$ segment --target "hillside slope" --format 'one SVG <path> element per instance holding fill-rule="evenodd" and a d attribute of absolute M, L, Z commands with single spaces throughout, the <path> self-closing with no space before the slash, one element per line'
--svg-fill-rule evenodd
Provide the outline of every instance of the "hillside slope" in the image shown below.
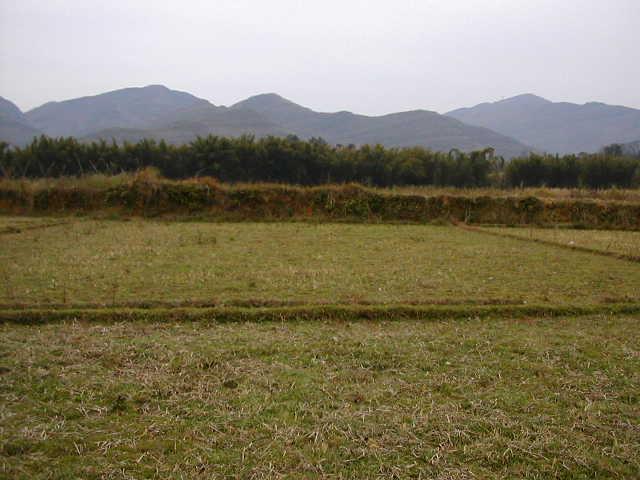
<path fill-rule="evenodd" d="M 496 149 L 497 154 L 507 157 L 512 157 L 530 151 L 529 147 L 515 140 L 487 129 L 468 125 L 454 119 L 427 110 L 418 110 L 373 117 L 343 111 L 335 113 L 317 112 L 294 103 L 276 94 L 264 94 L 251 97 L 232 106 L 231 109 L 248 109 L 258 112 L 284 128 L 303 138 L 321 137 L 330 143 L 343 144 L 371 144 L 378 143 L 388 146 L 424 146 L 436 150 L 447 151 L 453 148 L 472 150 L 490 146 Z"/>
<path fill-rule="evenodd" d="M 98 95 L 73 99 L 60 102 L 50 102 L 27 112 L 26 116 L 34 126 L 52 136 L 75 136 L 80 137 L 103 129 L 114 128 L 148 128 L 158 123 L 169 121 L 171 117 L 178 111 L 210 103 L 187 93 L 175 91 L 159 85 L 146 86 L 148 87 L 122 89 Z"/>
<path fill-rule="evenodd" d="M 223 107 L 215 107 L 211 105 L 201 105 L 193 108 L 180 111 L 164 123 L 158 122 L 146 129 L 114 127 L 97 131 L 82 137 L 86 141 L 102 139 L 109 140 L 115 140 L 120 143 L 125 142 L 135 142 L 143 138 L 168 141 L 168 143 L 179 144 L 187 143 L 200 136 L 212 135 L 234 137 L 246 134 L 262 137 L 267 135 L 286 136 L 288 132 L 256 112 L 240 109 L 234 110 Z"/>
<path fill-rule="evenodd" d="M 15 146 L 22 146 L 30 142 L 34 136 L 39 136 L 42 132 L 32 126 L 27 118 L 17 106 L 5 98 L 0 97 L 0 141 L 4 141 Z"/>
<path fill-rule="evenodd" d="M 136 141 L 144 138 L 163 139 L 172 143 L 183 143 L 208 134 L 232 136 L 248 133 L 260 136 L 271 134 L 280 135 L 287 133 L 256 112 L 218 107 L 203 99 L 159 85 L 137 88 L 127 88 L 89 97 L 85 97 L 59 102 L 51 102 L 27 112 L 26 117 L 35 125 L 51 136 L 73 136 L 90 140 L 100 139 Z"/>
<path fill-rule="evenodd" d="M 488 128 L 550 153 L 566 153 L 595 152 L 607 144 L 632 142 L 640 138 L 640 110 L 625 107 L 593 102 L 582 105 L 563 102 L 555 103 L 535 95 L 525 94 L 496 102 L 479 104 L 474 107 L 459 109 L 446 113 L 451 117 L 468 124 Z"/>

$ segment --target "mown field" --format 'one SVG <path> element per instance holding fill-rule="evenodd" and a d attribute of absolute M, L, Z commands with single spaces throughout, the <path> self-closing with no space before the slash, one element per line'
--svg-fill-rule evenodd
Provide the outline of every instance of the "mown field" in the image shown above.
<path fill-rule="evenodd" d="M 638 232 L 619 231 L 390 224 L 279 222 L 220 223 L 130 218 L 107 220 L 69 216 L 0 216 L 0 478 L 36 479 L 227 478 L 435 478 L 439 479 L 512 478 L 638 478 L 640 473 L 640 266 L 633 253 L 639 250 Z M 595 314 L 566 315 L 573 310 Z"/>
<path fill-rule="evenodd" d="M 48 219 L 4 217 L 0 226 L 0 273 L 4 285 L 0 292 L 0 304 L 47 305 L 118 304 L 136 302 L 206 302 L 211 303 L 248 302 L 272 304 L 281 302 L 343 304 L 480 303 L 594 304 L 640 300 L 640 264 L 532 242 L 524 244 L 517 239 L 497 237 L 449 226 L 276 223 L 229 223 L 129 221 L 103 221 L 67 218 L 66 223 L 34 229 Z M 636 248 L 637 232 L 607 232 L 607 239 L 619 239 L 628 248 Z M 586 243 L 600 241 L 600 235 L 589 231 L 572 230 L 570 236 Z"/>
<path fill-rule="evenodd" d="M 640 474 L 640 336 L 637 317 L 596 316 L 552 319 L 520 318 L 445 321 L 208 323 L 97 323 L 75 322 L 38 326 L 0 325 L 0 476 L 7 478 L 116 478 L 438 478 L 442 479 L 499 478 L 637 478 Z"/>
<path fill-rule="evenodd" d="M 604 230 L 581 230 L 557 228 L 513 228 L 496 227 L 483 230 L 487 231 L 529 240 L 539 241 L 571 248 L 589 250 L 605 254 L 614 255 L 640 260 L 640 232 L 636 231 L 625 232 Z"/>

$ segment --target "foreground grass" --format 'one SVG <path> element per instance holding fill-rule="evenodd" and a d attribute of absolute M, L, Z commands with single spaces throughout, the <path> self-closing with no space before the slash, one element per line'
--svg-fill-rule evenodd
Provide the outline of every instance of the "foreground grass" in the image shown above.
<path fill-rule="evenodd" d="M 3 286 L 0 292 L 0 303 L 31 305 L 57 303 L 72 305 L 91 303 L 114 304 L 140 301 L 217 302 L 251 301 L 349 304 L 358 303 L 428 303 L 501 302 L 549 304 L 595 304 L 614 301 L 637 300 L 640 292 L 640 264 L 508 238 L 494 237 L 453 227 L 397 225 L 223 223 L 165 223 L 135 220 L 127 222 L 69 219 L 67 224 L 5 233 L 0 236 L 0 276 Z"/>
<path fill-rule="evenodd" d="M 0 326 L 0 474 L 7 478 L 562 478 L 634 478 L 640 475 L 640 336 L 637 317 L 597 316 L 548 320 L 531 318 L 485 321 L 311 322 L 216 324 L 188 323 L 54 324 L 37 328 L 7 324 Z"/>
<path fill-rule="evenodd" d="M 563 229 L 559 228 L 513 228 L 494 227 L 482 229 L 490 232 L 494 232 L 526 239 L 555 243 L 562 246 L 576 248 L 586 248 L 609 254 L 617 254 L 623 256 L 640 259 L 640 232 L 628 231 L 588 230 Z"/>

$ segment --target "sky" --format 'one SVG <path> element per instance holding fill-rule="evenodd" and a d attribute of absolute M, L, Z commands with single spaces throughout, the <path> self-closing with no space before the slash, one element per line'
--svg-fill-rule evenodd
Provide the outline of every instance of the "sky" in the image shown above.
<path fill-rule="evenodd" d="M 202 97 L 217 105 L 229 105 L 255 94 L 273 92 L 319 111 L 347 110 L 372 115 L 422 108 L 441 112 L 525 93 L 534 93 L 554 101 L 586 102 L 597 101 L 640 108 L 640 0 L 321 0 L 179 0 L 0 0 L 0 93 L 25 111 L 52 100 L 63 100 L 133 86 L 161 84 Z"/>

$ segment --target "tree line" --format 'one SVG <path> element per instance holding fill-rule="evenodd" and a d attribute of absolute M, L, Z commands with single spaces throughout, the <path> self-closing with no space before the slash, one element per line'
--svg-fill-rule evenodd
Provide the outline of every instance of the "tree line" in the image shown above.
<path fill-rule="evenodd" d="M 386 148 L 380 145 L 334 146 L 317 137 L 304 141 L 294 136 L 256 138 L 247 135 L 236 138 L 211 136 L 198 138 L 186 145 L 173 145 L 163 141 L 143 140 L 136 143 L 96 142 L 81 142 L 74 138 L 52 138 L 41 136 L 25 147 L 15 149 L 0 141 L 0 176 L 15 178 L 36 178 L 101 174 L 112 175 L 155 166 L 164 177 L 175 179 L 203 176 L 215 177 L 224 182 L 272 182 L 304 185 L 355 182 L 373 186 L 426 185 L 464 187 L 481 187 L 485 186 L 508 187 L 533 186 L 605 188 L 614 186 L 628 188 L 640 185 L 640 159 L 611 152 L 558 156 L 532 154 L 506 162 L 490 148 L 466 153 L 455 149 L 448 152 L 435 152 L 422 147 L 400 148 Z"/>
<path fill-rule="evenodd" d="M 504 184 L 510 187 L 525 186 L 541 186 L 567 188 L 574 188 L 583 187 L 596 189 L 616 187 L 623 188 L 629 188 L 640 187 L 640 158 L 614 155 L 602 152 L 593 154 L 569 155 L 559 156 L 531 154 L 527 157 L 513 159 L 506 167 L 504 171 Z"/>

